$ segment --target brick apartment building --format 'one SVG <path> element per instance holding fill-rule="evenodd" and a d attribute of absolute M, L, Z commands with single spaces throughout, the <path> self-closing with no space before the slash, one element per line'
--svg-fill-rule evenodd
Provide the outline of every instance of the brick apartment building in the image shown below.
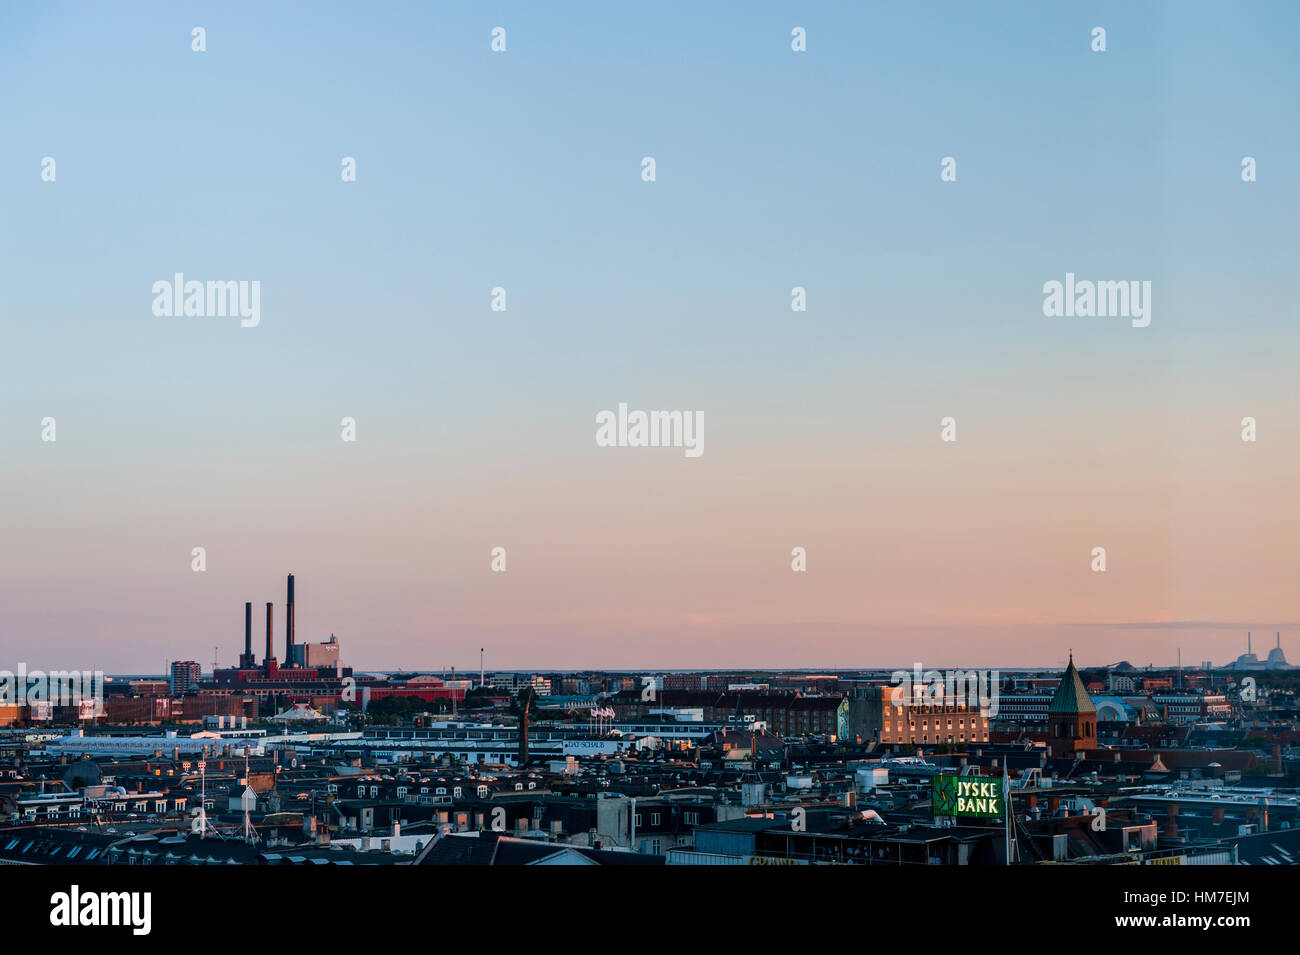
<path fill-rule="evenodd" d="M 955 698 L 932 700 L 921 697 L 909 697 L 902 686 L 872 686 L 853 690 L 848 699 L 850 736 L 866 741 L 876 740 L 883 744 L 905 744 L 979 743 L 989 741 L 989 717 L 964 699 Z"/>

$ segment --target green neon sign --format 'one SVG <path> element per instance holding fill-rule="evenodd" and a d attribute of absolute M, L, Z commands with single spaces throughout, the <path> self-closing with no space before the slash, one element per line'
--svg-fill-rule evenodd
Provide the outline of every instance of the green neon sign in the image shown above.
<path fill-rule="evenodd" d="M 1001 818 L 1004 807 L 1002 780 L 976 777 L 961 777 L 949 775 L 935 775 L 932 779 L 932 807 L 935 815 L 975 818 Z"/>

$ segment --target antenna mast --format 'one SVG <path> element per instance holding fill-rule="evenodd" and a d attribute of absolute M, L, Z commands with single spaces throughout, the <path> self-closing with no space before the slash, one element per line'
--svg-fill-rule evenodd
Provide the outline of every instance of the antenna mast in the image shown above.
<path fill-rule="evenodd" d="M 200 838 L 204 839 L 206 836 L 207 822 L 206 817 L 206 794 L 205 781 L 206 759 L 200 759 L 197 764 L 200 772 L 201 780 L 201 799 L 198 819 Z"/>

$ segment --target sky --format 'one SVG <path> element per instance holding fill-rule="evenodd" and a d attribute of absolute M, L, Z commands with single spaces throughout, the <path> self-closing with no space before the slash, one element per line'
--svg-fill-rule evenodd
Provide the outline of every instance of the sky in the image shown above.
<path fill-rule="evenodd" d="M 1300 450 L 1296 276 L 1298 8 L 1288 3 L 1169 4 L 383 4 L 30 4 L 0 8 L 0 665 L 154 672 L 173 659 L 232 664 L 243 643 L 243 602 L 274 601 L 281 649 L 285 574 L 297 575 L 297 640 L 340 639 L 344 664 L 364 669 L 478 667 L 507 669 L 1062 665 L 1215 661 L 1281 641 L 1296 663 Z M 1045 317 L 1043 284 L 1078 279 L 1151 281 L 1151 321 Z M 706 451 L 596 445 L 596 413 L 619 406 L 701 413 Z M 258 280 L 261 319 L 155 316 L 153 285 L 178 273 L 199 281 Z M 791 310 L 793 287 L 806 288 L 807 311 Z M 806 548 L 807 571 L 792 571 L 792 548 Z M 956 159 L 956 182 L 940 179 L 943 157 Z M 506 572 L 492 571 L 492 548 L 506 548 Z M 956 441 L 940 440 L 943 418 L 956 419 Z"/>

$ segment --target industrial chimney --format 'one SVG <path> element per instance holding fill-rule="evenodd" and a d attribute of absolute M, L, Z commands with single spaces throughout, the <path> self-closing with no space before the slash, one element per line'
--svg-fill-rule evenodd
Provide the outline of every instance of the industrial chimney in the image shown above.
<path fill-rule="evenodd" d="M 268 675 L 272 674 L 274 670 L 275 661 L 273 649 L 273 602 L 266 602 L 266 644 L 265 651 L 264 668 Z"/>
<path fill-rule="evenodd" d="M 285 666 L 294 667 L 294 576 L 291 572 L 287 578 L 287 608 L 286 631 L 286 651 Z"/>
<path fill-rule="evenodd" d="M 239 665 L 240 669 L 251 669 L 254 665 L 254 657 L 252 649 L 252 637 L 251 633 L 252 617 L 252 602 L 246 602 L 245 607 L 245 637 L 244 652 L 240 660 Z"/>

